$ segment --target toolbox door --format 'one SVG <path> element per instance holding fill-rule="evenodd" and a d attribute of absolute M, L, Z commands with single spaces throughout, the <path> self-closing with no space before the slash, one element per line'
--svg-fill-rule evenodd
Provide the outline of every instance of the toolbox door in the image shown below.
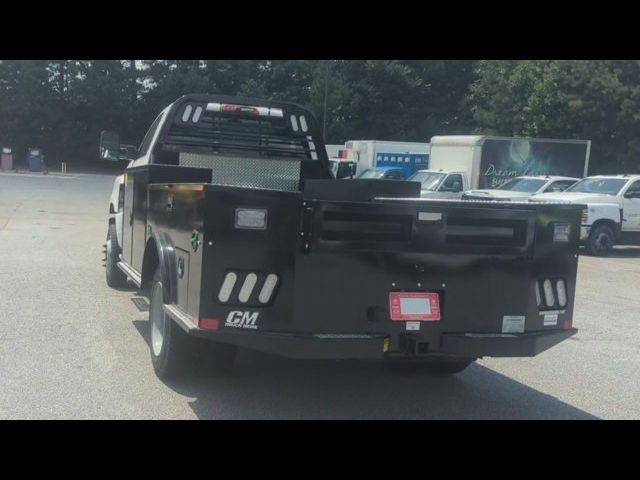
<path fill-rule="evenodd" d="M 131 264 L 132 242 L 133 209 L 134 187 L 133 178 L 126 173 L 125 172 L 124 201 L 122 227 L 122 258 L 126 263 Z"/>

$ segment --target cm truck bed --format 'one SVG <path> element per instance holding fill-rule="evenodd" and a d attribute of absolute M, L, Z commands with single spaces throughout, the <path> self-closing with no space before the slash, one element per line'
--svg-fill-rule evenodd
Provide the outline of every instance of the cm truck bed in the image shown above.
<path fill-rule="evenodd" d="M 533 356 L 576 332 L 572 325 L 581 205 L 444 201 L 384 197 L 352 181 L 312 180 L 299 193 L 204 184 L 149 186 L 149 228 L 170 236 L 179 273 L 168 311 L 188 332 L 220 341 L 299 358 L 380 358 L 392 356 L 453 355 L 472 357 L 487 356 Z M 248 212 L 264 223 L 240 226 L 239 219 Z"/>

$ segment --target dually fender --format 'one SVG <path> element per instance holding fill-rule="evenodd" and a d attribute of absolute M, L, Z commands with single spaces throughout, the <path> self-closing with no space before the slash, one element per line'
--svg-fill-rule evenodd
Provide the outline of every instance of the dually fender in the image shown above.
<path fill-rule="evenodd" d="M 161 279 L 163 287 L 164 304 L 170 304 L 175 303 L 177 297 L 176 293 L 177 289 L 177 276 L 175 250 L 170 237 L 166 232 L 155 232 L 148 240 L 145 249 L 143 261 L 141 281 L 142 289 L 148 287 L 153 278 L 156 267 L 160 270 Z"/>

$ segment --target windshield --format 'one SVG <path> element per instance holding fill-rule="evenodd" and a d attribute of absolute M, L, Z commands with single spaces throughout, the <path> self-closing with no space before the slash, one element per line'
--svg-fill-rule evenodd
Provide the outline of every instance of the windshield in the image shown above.
<path fill-rule="evenodd" d="M 384 175 L 384 171 L 380 170 L 371 169 L 367 169 L 357 178 L 365 179 L 369 179 L 380 178 Z"/>
<path fill-rule="evenodd" d="M 438 187 L 442 180 L 447 174 L 442 173 L 430 172 L 423 172 L 419 171 L 410 176 L 407 180 L 408 181 L 420 182 L 422 185 L 421 190 L 431 191 L 435 191 Z"/>
<path fill-rule="evenodd" d="M 620 191 L 627 181 L 626 179 L 616 179 L 594 178 L 585 178 L 566 190 L 566 192 L 574 192 L 591 193 L 615 195 Z"/>
<path fill-rule="evenodd" d="M 518 192 L 523 192 L 532 193 L 537 191 L 546 184 L 546 180 L 536 179 L 518 178 L 514 178 L 497 188 L 501 190 L 506 190 Z"/>

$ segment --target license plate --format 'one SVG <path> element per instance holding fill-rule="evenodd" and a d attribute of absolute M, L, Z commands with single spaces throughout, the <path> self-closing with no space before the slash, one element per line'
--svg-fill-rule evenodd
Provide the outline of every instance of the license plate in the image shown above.
<path fill-rule="evenodd" d="M 410 292 L 389 292 L 390 319 L 396 321 L 438 321 L 441 319 L 440 314 L 439 297 L 438 293 Z"/>

